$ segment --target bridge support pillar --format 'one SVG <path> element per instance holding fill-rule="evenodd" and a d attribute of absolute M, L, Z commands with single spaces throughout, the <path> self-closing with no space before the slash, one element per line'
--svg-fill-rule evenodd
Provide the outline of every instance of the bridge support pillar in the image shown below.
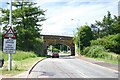
<path fill-rule="evenodd" d="M 48 49 L 46 41 L 44 41 L 44 56 L 47 56 L 47 47 Z"/>
<path fill-rule="evenodd" d="M 75 56 L 75 47 L 74 42 L 71 47 L 71 56 Z"/>

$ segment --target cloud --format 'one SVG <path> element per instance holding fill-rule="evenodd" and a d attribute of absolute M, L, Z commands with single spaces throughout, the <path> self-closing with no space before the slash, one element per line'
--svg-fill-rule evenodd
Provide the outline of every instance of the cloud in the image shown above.
<path fill-rule="evenodd" d="M 117 9 L 118 7 L 118 3 L 116 3 L 120 0 L 35 0 L 34 2 L 38 3 L 37 4 L 37 6 L 41 6 L 42 9 L 47 10 L 45 13 L 46 13 L 46 18 L 48 18 L 47 20 L 43 22 L 43 24 L 42 29 L 43 27 L 42 33 L 45 34 L 54 34 L 65 35 L 69 35 L 73 34 L 73 33 L 76 29 L 77 27 L 85 24 L 86 22 L 89 26 L 91 23 L 95 23 L 95 20 L 97 20 L 101 21 L 105 14 L 106 15 L 108 10 L 109 11 L 114 15 L 117 15 L 118 13 Z M 73 19 L 75 20 L 72 20 Z"/>
<path fill-rule="evenodd" d="M 90 24 L 95 22 L 95 20 L 102 20 L 103 16 L 107 14 L 107 11 L 110 11 L 112 14 L 117 15 L 117 5 L 117 1 L 115 0 L 113 1 L 116 1 L 116 2 L 110 1 L 106 0 L 108 1 L 103 0 L 105 1 L 98 0 L 97 2 L 94 0 L 90 1 L 86 0 L 82 1 L 84 0 L 79 1 L 81 0 L 74 0 L 66 2 L 63 1 L 65 0 L 50 0 L 43 3 L 41 7 L 45 9 L 47 9 L 46 16 L 48 19 L 48 20 L 44 22 L 43 29 L 42 33 L 51 34 L 56 33 L 60 34 L 64 33 L 73 34 L 73 30 L 74 32 L 77 26 L 78 28 L 78 25 L 84 25 L 86 23 L 90 25 Z M 61 1 L 60 4 L 62 5 L 57 5 L 59 2 L 60 1 Z M 74 21 L 70 20 L 73 19 L 74 19 Z M 57 1 L 57 4 L 56 3 Z M 64 4 L 61 4 L 62 3 Z"/>

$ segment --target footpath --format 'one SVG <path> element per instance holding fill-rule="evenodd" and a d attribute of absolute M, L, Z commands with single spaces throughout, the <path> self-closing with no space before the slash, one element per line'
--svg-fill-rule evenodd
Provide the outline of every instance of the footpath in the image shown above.
<path fill-rule="evenodd" d="M 113 70 L 118 71 L 118 68 L 120 68 L 120 66 L 117 65 L 119 64 L 114 64 L 102 61 L 96 60 L 89 58 L 87 58 L 83 56 L 76 56 L 76 58 L 78 58 L 88 62 L 102 66 Z"/>

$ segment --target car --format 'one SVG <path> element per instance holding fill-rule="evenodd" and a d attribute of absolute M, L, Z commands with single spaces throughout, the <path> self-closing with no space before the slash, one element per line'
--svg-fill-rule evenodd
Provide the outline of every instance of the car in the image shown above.
<path fill-rule="evenodd" d="M 67 50 L 67 53 L 71 53 L 70 49 L 68 52 Z"/>
<path fill-rule="evenodd" d="M 52 58 L 59 58 L 59 53 L 57 52 L 55 52 L 52 54 Z"/>
<path fill-rule="evenodd" d="M 0 68 L 2 68 L 4 63 L 4 59 L 0 57 Z"/>

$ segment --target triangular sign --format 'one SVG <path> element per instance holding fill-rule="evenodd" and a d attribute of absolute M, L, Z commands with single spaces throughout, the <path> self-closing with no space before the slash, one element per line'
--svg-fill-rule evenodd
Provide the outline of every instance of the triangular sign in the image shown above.
<path fill-rule="evenodd" d="M 4 38 L 16 38 L 16 37 L 12 28 L 10 27 L 4 36 Z"/>

